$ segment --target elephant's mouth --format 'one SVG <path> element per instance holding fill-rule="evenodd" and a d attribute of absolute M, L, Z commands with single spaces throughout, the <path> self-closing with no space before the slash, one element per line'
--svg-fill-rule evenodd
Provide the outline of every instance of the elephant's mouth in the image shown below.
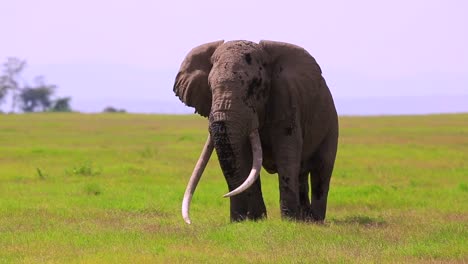
<path fill-rule="evenodd" d="M 189 215 L 189 210 L 192 197 L 198 183 L 213 151 L 214 147 L 213 141 L 210 135 L 209 135 L 204 147 L 191 176 L 185 192 L 182 204 L 182 215 L 186 224 L 192 224 Z M 250 143 L 252 150 L 252 167 L 247 179 L 234 190 L 224 195 L 223 197 L 231 197 L 241 193 L 248 189 L 253 184 L 254 184 L 258 177 L 262 166 L 262 151 L 259 134 L 257 129 L 254 129 L 249 136 Z"/>

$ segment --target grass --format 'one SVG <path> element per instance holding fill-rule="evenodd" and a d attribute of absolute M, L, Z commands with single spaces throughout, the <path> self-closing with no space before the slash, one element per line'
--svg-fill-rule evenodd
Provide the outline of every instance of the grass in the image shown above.
<path fill-rule="evenodd" d="M 282 221 L 280 217 L 277 176 L 262 172 L 262 185 L 269 216 L 266 221 L 229 224 L 229 201 L 220 197 L 228 190 L 214 154 L 197 190 L 192 205 L 192 225 L 186 225 L 180 215 L 181 200 L 189 177 L 207 136 L 207 120 L 196 116 L 172 116 L 117 114 L 88 115 L 78 114 L 32 114 L 27 115 L 0 115 L 0 263 L 172 263 L 176 262 L 223 263 L 427 263 L 433 262 L 468 263 L 468 114 L 446 115 L 383 117 L 342 117 L 339 151 L 331 186 L 326 224 L 320 225 Z"/>

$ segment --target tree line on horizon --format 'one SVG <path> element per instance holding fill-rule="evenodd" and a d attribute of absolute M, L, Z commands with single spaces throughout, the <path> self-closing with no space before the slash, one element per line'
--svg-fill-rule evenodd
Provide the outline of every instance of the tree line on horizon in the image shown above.
<path fill-rule="evenodd" d="M 18 109 L 24 112 L 68 112 L 72 111 L 70 105 L 71 97 L 58 97 L 53 100 L 53 96 L 57 87 L 56 85 L 46 83 L 44 76 L 38 76 L 34 78 L 33 85 L 30 85 L 22 76 L 22 74 L 27 65 L 26 61 L 13 57 L 9 57 L 3 65 L 0 75 L 0 105 L 6 102 L 4 101 L 9 95 L 11 104 L 10 113 L 15 113 Z"/>
<path fill-rule="evenodd" d="M 46 83 L 44 76 L 38 76 L 34 78 L 33 85 L 30 85 L 22 76 L 22 74 L 27 65 L 27 61 L 14 57 L 9 57 L 3 65 L 0 74 L 0 106 L 5 103 L 9 96 L 11 104 L 9 113 L 15 113 L 19 110 L 25 113 L 34 112 L 71 112 L 73 111 L 70 104 L 71 100 L 71 97 L 59 97 L 53 98 L 54 94 L 58 87 L 57 85 L 50 84 Z M 103 112 L 108 113 L 125 113 L 125 109 L 120 109 L 109 106 L 104 108 Z M 2 112 L 0 108 L 0 113 Z"/>

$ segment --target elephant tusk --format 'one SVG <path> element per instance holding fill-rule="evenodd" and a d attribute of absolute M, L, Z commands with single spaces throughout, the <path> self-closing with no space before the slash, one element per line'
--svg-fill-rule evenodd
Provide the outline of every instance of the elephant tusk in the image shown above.
<path fill-rule="evenodd" d="M 184 195 L 182 205 L 182 216 L 184 220 L 187 224 L 192 224 L 189 216 L 189 212 L 191 200 L 194 192 L 199 181 L 208 162 L 213 151 L 214 147 L 213 140 L 212 142 L 211 138 L 209 134 L 205 144 L 205 145 L 195 167 L 191 176 Z"/>
<path fill-rule="evenodd" d="M 262 149 L 258 132 L 258 130 L 253 130 L 249 136 L 250 139 L 253 156 L 252 168 L 250 173 L 246 180 L 238 187 L 234 190 L 224 195 L 223 197 L 231 197 L 235 195 L 239 194 L 243 192 L 251 186 L 257 179 L 259 175 L 261 169 L 262 163 Z"/>

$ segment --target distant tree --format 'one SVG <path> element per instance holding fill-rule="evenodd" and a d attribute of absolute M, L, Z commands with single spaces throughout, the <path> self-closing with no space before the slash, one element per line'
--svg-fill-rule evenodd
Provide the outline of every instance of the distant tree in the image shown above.
<path fill-rule="evenodd" d="M 103 112 L 106 113 L 126 113 L 126 110 L 124 109 L 118 109 L 111 106 L 107 106 L 109 107 L 104 108 Z"/>
<path fill-rule="evenodd" d="M 19 93 L 21 92 L 20 75 L 23 70 L 26 66 L 26 62 L 27 61 L 12 57 L 9 57 L 5 63 L 3 64 L 3 68 L 2 72 L 0 76 L 0 103 L 2 103 L 4 98 L 9 91 L 12 95 L 12 100 L 11 112 L 15 112 L 16 105 L 18 98 Z"/>
<path fill-rule="evenodd" d="M 44 112 L 49 110 L 52 104 L 51 96 L 52 96 L 56 87 L 55 85 L 47 85 L 43 76 L 39 76 L 35 78 L 35 87 L 26 87 L 22 89 L 20 94 L 21 104 L 21 109 L 25 112 L 33 112 L 39 110 Z"/>
<path fill-rule="evenodd" d="M 71 112 L 72 110 L 70 106 L 71 97 L 63 97 L 63 98 L 59 98 L 55 100 L 52 107 L 51 106 L 51 111 L 56 112 Z"/>
<path fill-rule="evenodd" d="M 3 80 L 5 79 L 5 76 L 0 76 L 0 106 L 4 101 L 4 99 L 8 92 L 8 91 L 7 87 L 2 84 L 7 81 Z"/>
<path fill-rule="evenodd" d="M 39 110 L 43 111 L 47 111 L 51 105 L 51 101 L 50 97 L 53 91 L 46 87 L 41 87 L 39 88 L 27 88 L 23 89 L 20 95 L 22 102 L 21 109 L 25 112 L 34 112 Z"/>
<path fill-rule="evenodd" d="M 26 65 L 26 61 L 11 57 L 3 64 L 3 69 L 0 75 L 0 104 L 4 102 L 5 97 L 10 93 L 12 105 L 11 108 L 11 112 L 15 111 L 19 101 L 21 108 L 21 110 L 25 112 L 44 111 L 71 111 L 70 103 L 71 99 L 70 97 L 58 98 L 54 100 L 51 98 L 55 91 L 57 85 L 46 84 L 45 80 L 43 76 L 39 76 L 34 79 L 34 85 L 30 86 L 21 78 L 21 74 Z"/>

